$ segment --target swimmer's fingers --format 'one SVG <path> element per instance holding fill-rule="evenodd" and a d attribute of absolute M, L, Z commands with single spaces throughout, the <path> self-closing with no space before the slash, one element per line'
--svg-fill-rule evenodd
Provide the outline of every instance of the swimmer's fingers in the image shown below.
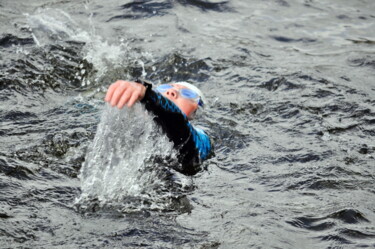
<path fill-rule="evenodd" d="M 112 107 L 113 106 L 116 106 L 121 109 L 125 104 L 126 104 L 130 107 L 134 105 L 134 103 L 138 100 L 140 100 L 144 97 L 146 90 L 145 86 L 142 85 L 134 82 L 130 82 L 126 81 L 118 80 L 109 87 L 105 98 L 105 101 L 110 103 Z"/>
<path fill-rule="evenodd" d="M 128 102 L 128 107 L 132 107 L 136 101 L 140 98 L 140 94 L 137 90 L 136 92 L 133 92 Z"/>
<path fill-rule="evenodd" d="M 118 103 L 120 99 L 123 94 L 127 89 L 130 83 L 123 81 L 119 83 L 114 91 L 110 101 L 111 106 L 116 106 Z"/>
<path fill-rule="evenodd" d="M 111 84 L 112 85 L 108 88 L 105 99 L 106 102 L 110 102 L 112 98 L 114 92 L 120 83 L 120 81 L 116 81 L 115 83 Z"/>
<path fill-rule="evenodd" d="M 133 83 L 133 85 L 134 89 L 130 98 L 128 102 L 128 107 L 132 107 L 136 101 L 141 100 L 144 98 L 146 91 L 146 87 L 143 85 L 137 83 Z"/>
<path fill-rule="evenodd" d="M 129 97 L 131 100 L 131 97 L 133 93 L 133 89 L 129 88 L 124 91 L 126 92 L 123 92 L 119 101 L 117 104 L 117 106 L 119 109 L 123 108 L 124 105 L 129 102 Z"/>

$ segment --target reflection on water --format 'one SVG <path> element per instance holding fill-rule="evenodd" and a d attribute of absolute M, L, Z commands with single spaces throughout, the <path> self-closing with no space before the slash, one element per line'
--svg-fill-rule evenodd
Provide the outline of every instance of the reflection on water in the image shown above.
<path fill-rule="evenodd" d="M 0 3 L 0 101 L 0 186 L 0 241 L 1 247 L 22 248 L 86 247 L 98 248 L 342 248 L 374 247 L 375 228 L 374 191 L 374 131 L 375 109 L 373 26 L 375 5 L 373 1 L 332 1 L 320 2 L 291 0 L 263 1 L 106 1 L 96 0 L 83 2 L 35 0 L 23 3 L 6 0 Z M 156 83 L 188 80 L 193 81 L 205 92 L 210 104 L 196 123 L 206 128 L 214 139 L 216 156 L 203 164 L 206 170 L 191 178 L 180 174 L 167 167 L 172 162 L 164 160 L 174 151 L 165 137 L 159 136 L 158 130 L 140 105 L 131 110 L 118 110 L 104 105 L 103 97 L 109 84 L 118 79 L 133 79 L 141 76 Z"/>

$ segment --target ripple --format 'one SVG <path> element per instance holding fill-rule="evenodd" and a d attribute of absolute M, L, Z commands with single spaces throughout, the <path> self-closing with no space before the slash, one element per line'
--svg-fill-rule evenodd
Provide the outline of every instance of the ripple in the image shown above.
<path fill-rule="evenodd" d="M 33 93 L 43 94 L 48 89 L 58 92 L 63 92 L 74 89 L 77 90 L 81 89 L 84 90 L 81 86 L 81 82 L 83 78 L 87 77 L 90 70 L 90 64 L 86 62 L 80 55 L 80 51 L 82 48 L 82 44 L 71 44 L 66 46 L 60 45 L 52 45 L 42 48 L 36 48 L 30 53 L 30 57 L 19 59 L 15 61 L 6 69 L 6 73 L 4 75 L 0 75 L 0 80 L 2 83 L 0 89 L 10 89 L 27 95 L 31 89 Z M 77 75 L 77 72 L 82 72 L 82 65 L 86 65 L 86 69 L 84 74 Z"/>
<path fill-rule="evenodd" d="M 287 223 L 291 224 L 291 225 L 299 228 L 303 228 L 309 230 L 318 231 L 322 231 L 330 229 L 336 225 L 334 222 L 330 221 L 323 221 L 315 219 L 307 218 L 301 217 L 303 218 L 299 218 L 292 221 L 288 221 Z"/>
<path fill-rule="evenodd" d="M 168 14 L 168 10 L 169 10 L 173 7 L 172 3 L 160 2 L 151 2 L 148 0 L 143 0 L 141 1 L 137 1 L 130 3 L 125 4 L 120 7 L 122 9 L 126 11 L 126 14 L 118 15 L 114 16 L 107 20 L 107 22 L 110 22 L 114 20 L 123 19 L 132 19 L 149 18 L 155 16 L 162 16 Z"/>
<path fill-rule="evenodd" d="M 349 59 L 348 62 L 350 66 L 357 67 L 369 67 L 373 69 L 375 69 L 375 58 L 371 56 L 367 56 L 362 58 L 357 58 Z"/>
<path fill-rule="evenodd" d="M 280 87 L 280 90 L 288 90 L 302 88 L 304 87 L 291 82 L 290 81 L 283 77 L 275 77 L 277 78 L 272 78 L 272 79 L 262 83 L 260 86 L 261 87 L 265 88 L 270 91 L 275 91 L 279 89 Z"/>
<path fill-rule="evenodd" d="M 21 119 L 26 119 L 33 118 L 33 119 L 37 118 L 37 115 L 35 113 L 29 112 L 24 112 L 15 110 L 11 110 L 9 111 L 3 115 L 1 115 L 1 119 L 5 121 L 6 120 L 18 121 Z M 29 120 L 28 121 L 29 123 Z"/>
<path fill-rule="evenodd" d="M 3 157 L 1 158 L 0 159 L 0 172 L 6 175 L 6 176 L 13 177 L 19 179 L 31 179 L 34 174 L 34 172 L 28 168 L 24 166 L 22 162 L 16 160 Z"/>
<path fill-rule="evenodd" d="M 319 238 L 323 241 L 332 241 L 339 242 L 341 244 L 353 244 L 353 242 L 341 236 L 337 235 L 328 235 L 324 236 L 317 237 Z"/>
<path fill-rule="evenodd" d="M 304 217 L 296 218 L 291 221 L 286 221 L 293 226 L 310 230 L 321 231 L 327 230 L 332 228 L 338 225 L 337 222 L 339 221 L 345 224 L 354 224 L 366 222 L 366 223 L 370 222 L 360 211 L 353 209 L 344 209 L 332 213 L 327 215 L 323 217 Z"/>
<path fill-rule="evenodd" d="M 20 46 L 27 45 L 33 45 L 34 43 L 33 39 L 31 37 L 27 38 L 21 38 L 11 34 L 3 34 L 1 38 L 0 36 L 0 46 L 6 48 L 15 45 L 22 45 Z"/>
<path fill-rule="evenodd" d="M 307 153 L 309 154 L 291 154 L 284 156 L 281 157 L 274 162 L 277 163 L 286 163 L 284 162 L 295 163 L 297 162 L 302 163 L 306 163 L 319 161 L 322 159 L 321 155 L 312 153 Z"/>
<path fill-rule="evenodd" d="M 219 2 L 215 1 L 199 0 L 177 0 L 181 5 L 186 6 L 193 6 L 198 8 L 202 10 L 203 11 L 214 11 L 221 12 L 232 11 L 232 7 L 231 9 L 228 5 L 228 1 L 223 1 Z"/>
<path fill-rule="evenodd" d="M 127 19 L 138 19 L 151 18 L 155 16 L 162 16 L 166 15 L 175 7 L 175 3 L 173 1 L 155 2 L 148 0 L 142 0 L 125 4 L 120 7 L 122 9 L 127 13 L 111 17 L 106 21 L 109 22 L 116 20 Z M 176 2 L 181 5 L 185 7 L 193 7 L 197 8 L 202 11 L 207 12 L 205 11 L 227 12 L 232 11 L 232 8 L 228 6 L 228 1 L 216 2 L 212 2 L 204 0 L 177 0 Z"/>
<path fill-rule="evenodd" d="M 375 238 L 375 233 L 371 233 L 359 231 L 358 230 L 350 229 L 345 228 L 340 230 L 340 234 L 341 234 L 347 237 L 358 239 L 370 239 Z"/>
<path fill-rule="evenodd" d="M 270 37 L 276 40 L 276 41 L 288 43 L 300 42 L 305 43 L 312 43 L 317 41 L 316 39 L 308 38 L 298 38 L 300 39 L 291 38 L 283 36 L 272 36 Z"/>
<path fill-rule="evenodd" d="M 149 66 L 146 70 L 150 79 L 155 82 L 159 81 L 164 82 L 192 81 L 197 82 L 202 82 L 208 80 L 210 76 L 209 76 L 208 72 L 211 70 L 211 66 L 209 64 L 210 59 L 200 59 L 188 58 L 178 53 L 175 53 L 168 55 Z M 151 69 L 153 68 L 157 69 L 156 71 Z"/>

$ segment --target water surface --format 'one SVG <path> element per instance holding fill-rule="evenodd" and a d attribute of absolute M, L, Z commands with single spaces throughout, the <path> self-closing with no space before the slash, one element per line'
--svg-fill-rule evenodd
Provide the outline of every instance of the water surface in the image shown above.
<path fill-rule="evenodd" d="M 25 2 L 5 0 L 0 3 L 0 121 L 0 225 L 0 248 L 314 248 L 375 248 L 375 194 L 374 190 L 375 122 L 375 2 L 369 0 L 357 1 L 260 0 L 234 1 L 177 0 L 171 1 L 57 1 L 35 0 Z M 141 138 L 142 142 L 160 144 L 160 148 L 148 154 L 139 146 L 137 157 L 128 158 L 118 151 L 136 144 L 132 139 L 127 146 L 113 141 L 130 138 L 130 134 L 121 134 L 121 129 L 131 124 L 149 124 L 147 117 L 137 120 L 133 114 L 142 113 L 142 109 L 117 111 L 105 106 L 103 99 L 107 87 L 117 79 L 131 79 L 142 77 L 156 83 L 185 80 L 193 82 L 205 92 L 210 105 L 195 123 L 208 130 L 215 144 L 215 156 L 203 164 L 205 170 L 193 177 L 186 177 L 168 169 L 166 161 L 156 160 L 151 156 L 170 152 L 168 142 L 155 136 L 154 127 L 145 126 L 144 130 L 133 127 L 131 131 L 150 135 Z M 101 172 L 107 149 L 113 148 L 114 166 L 123 177 L 116 178 L 114 171 Z M 113 130 L 110 140 L 114 147 L 105 144 L 100 135 Z M 138 170 L 128 171 L 132 161 Z M 95 184 L 89 184 L 93 175 L 97 176 Z M 111 118 L 117 118 L 118 122 L 110 122 Z"/>

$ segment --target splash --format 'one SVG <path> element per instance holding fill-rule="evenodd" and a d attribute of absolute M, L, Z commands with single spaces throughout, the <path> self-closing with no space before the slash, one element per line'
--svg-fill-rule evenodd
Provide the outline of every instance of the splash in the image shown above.
<path fill-rule="evenodd" d="M 84 162 L 80 170 L 81 194 L 75 201 L 80 210 L 90 209 L 94 205 L 98 204 L 100 208 L 107 207 L 123 210 L 140 209 L 153 209 L 162 210 L 169 209 L 173 200 L 178 199 L 184 190 L 191 188 L 192 183 L 190 179 L 174 171 L 170 166 L 176 163 L 176 153 L 173 148 L 173 144 L 164 136 L 141 104 L 137 103 L 133 108 L 120 110 L 106 106 L 103 112 L 93 143 L 89 148 Z M 82 86 L 97 82 L 99 87 L 104 87 L 102 82 L 106 82 L 105 77 L 109 77 L 118 68 L 125 68 L 134 63 L 142 67 L 142 75 L 146 76 L 144 63 L 138 58 L 150 56 L 144 53 L 137 55 L 129 53 L 130 47 L 122 40 L 117 44 L 110 44 L 96 33 L 94 28 L 89 32 L 83 29 L 66 13 L 60 10 L 48 9 L 40 9 L 34 14 L 28 16 L 29 24 L 37 44 L 41 47 L 56 44 L 69 46 L 68 40 L 83 43 L 82 57 L 94 67 L 92 76 L 87 73 L 84 63 L 76 65 L 76 78 L 80 81 Z M 89 102 L 96 106 L 95 100 L 78 99 L 82 102 Z"/>
<path fill-rule="evenodd" d="M 77 23 L 71 18 L 69 14 L 61 10 L 55 9 L 39 9 L 32 15 L 26 14 L 26 15 L 32 34 L 34 40 L 38 46 L 43 46 L 60 41 L 63 41 L 68 39 L 79 40 L 87 40 L 88 34 L 80 29 Z"/>
<path fill-rule="evenodd" d="M 139 60 L 128 45 L 124 40 L 120 40 L 119 44 L 111 44 L 102 37 L 96 33 L 91 16 L 87 20 L 91 28 L 87 30 L 80 25 L 67 13 L 58 9 L 42 8 L 31 14 L 25 14 L 27 19 L 32 36 L 35 42 L 39 47 L 43 47 L 54 44 L 59 44 L 63 46 L 69 46 L 66 42 L 72 41 L 84 44 L 82 51 L 83 58 L 95 68 L 95 74 L 93 78 L 82 78 L 82 86 L 89 85 L 94 82 L 101 82 L 103 77 L 105 76 L 109 69 L 112 70 L 124 67 L 130 63 L 136 62 Z M 80 72 L 77 71 L 77 77 L 79 78 L 81 74 L 85 74 L 84 64 L 80 64 Z"/>
<path fill-rule="evenodd" d="M 167 182 L 160 177 L 160 173 L 167 168 L 165 158 L 175 157 L 175 152 L 173 149 L 173 144 L 168 140 L 166 136 L 161 136 L 160 131 L 142 105 L 138 103 L 132 108 L 124 108 L 120 110 L 107 105 L 104 111 L 93 142 L 87 154 L 86 159 L 80 171 L 81 187 L 82 192 L 78 202 L 83 203 L 94 199 L 98 201 L 100 205 L 106 205 L 110 203 L 114 203 L 123 204 L 131 199 L 135 198 L 139 200 L 143 203 L 147 202 L 157 205 L 159 200 L 172 194 L 168 189 Z"/>

